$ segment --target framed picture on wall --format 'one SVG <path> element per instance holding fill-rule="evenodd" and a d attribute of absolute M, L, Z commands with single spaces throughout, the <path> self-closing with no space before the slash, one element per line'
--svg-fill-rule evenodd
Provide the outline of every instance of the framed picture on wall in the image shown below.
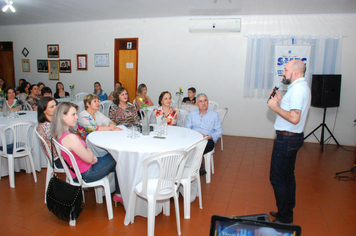
<path fill-rule="evenodd" d="M 59 78 L 59 61 L 57 60 L 51 60 L 47 61 L 49 62 L 49 80 L 59 80 L 60 76 Z"/>
<path fill-rule="evenodd" d="M 94 54 L 94 59 L 95 67 L 109 67 L 109 55 L 108 53 L 104 53 L 102 54 Z"/>
<path fill-rule="evenodd" d="M 77 54 L 77 70 L 87 70 L 87 54 Z"/>
<path fill-rule="evenodd" d="M 25 72 L 30 72 L 30 59 L 22 59 L 22 71 Z"/>
<path fill-rule="evenodd" d="M 38 59 L 37 62 L 37 71 L 43 73 L 48 73 L 48 60 Z"/>
<path fill-rule="evenodd" d="M 72 72 L 71 67 L 71 60 L 69 59 L 61 59 L 63 60 L 59 60 L 60 72 L 61 73 L 70 73 Z"/>
<path fill-rule="evenodd" d="M 59 58 L 59 44 L 50 44 L 52 45 L 47 45 L 47 50 L 48 58 Z"/>

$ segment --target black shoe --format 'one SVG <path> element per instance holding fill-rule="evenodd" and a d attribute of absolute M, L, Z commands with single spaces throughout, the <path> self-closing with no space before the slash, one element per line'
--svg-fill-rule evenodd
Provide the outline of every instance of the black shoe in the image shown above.
<path fill-rule="evenodd" d="M 200 176 L 206 175 L 207 173 L 205 169 L 206 168 L 201 168 L 199 172 L 200 172 Z"/>
<path fill-rule="evenodd" d="M 285 222 L 280 220 L 280 219 L 277 218 L 275 219 L 271 222 L 278 223 L 289 224 L 293 223 L 293 218 L 291 218 L 287 221 Z"/>
<path fill-rule="evenodd" d="M 277 212 L 272 211 L 268 214 L 271 214 L 269 215 L 276 219 L 277 217 Z"/>
<path fill-rule="evenodd" d="M 285 223 L 289 224 L 293 222 L 293 218 L 291 218 L 286 222 L 282 222 L 279 218 L 278 220 L 277 213 L 277 212 L 272 211 L 269 213 L 271 217 L 272 216 L 275 220 L 273 222 L 281 223 Z"/>

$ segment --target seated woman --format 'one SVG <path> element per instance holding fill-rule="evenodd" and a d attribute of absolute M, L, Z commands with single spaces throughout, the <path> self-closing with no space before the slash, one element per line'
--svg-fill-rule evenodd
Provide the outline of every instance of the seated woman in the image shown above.
<path fill-rule="evenodd" d="M 173 126 L 177 125 L 178 126 L 183 126 L 183 120 L 179 112 L 171 107 L 171 96 L 170 92 L 166 91 L 165 91 L 160 94 L 158 103 L 161 107 L 158 108 L 153 111 L 150 118 L 150 123 L 152 124 L 156 124 L 164 118 L 166 119 L 167 125 Z"/>
<path fill-rule="evenodd" d="M 122 86 L 123 85 L 119 82 L 116 82 L 114 87 L 114 91 L 110 93 L 109 98 L 108 96 L 108 100 L 113 100 L 114 99 L 113 94 L 116 89 Z"/>
<path fill-rule="evenodd" d="M 26 101 L 30 104 L 34 111 L 38 110 L 37 109 L 36 105 L 39 100 L 40 90 L 39 92 L 37 84 L 32 84 L 29 89 L 30 93 L 28 97 L 27 96 Z"/>
<path fill-rule="evenodd" d="M 54 98 L 48 97 L 44 97 L 39 100 L 39 101 L 37 105 L 37 112 L 38 124 L 37 131 L 40 135 L 45 141 L 50 150 L 52 151 L 53 155 L 54 163 L 57 168 L 63 168 L 63 167 L 59 158 L 58 159 L 58 154 L 56 148 L 52 148 L 51 141 L 51 137 L 50 132 L 51 124 L 56 107 L 56 102 Z M 44 145 L 41 141 L 41 145 L 43 146 L 43 150 L 47 151 L 46 150 L 45 143 Z M 49 157 L 51 156 L 51 153 L 46 153 L 48 158 Z"/>
<path fill-rule="evenodd" d="M 27 82 L 24 78 L 20 78 L 22 79 L 19 79 L 18 83 L 19 85 L 20 86 L 16 87 L 15 88 L 16 95 L 20 94 L 20 91 L 19 90 L 22 84 L 23 83 Z"/>
<path fill-rule="evenodd" d="M 54 98 L 62 98 L 69 97 L 70 95 L 69 93 L 64 90 L 64 88 L 63 83 L 59 82 L 56 85 L 56 93 L 54 94 Z"/>
<path fill-rule="evenodd" d="M 6 104 L 7 105 L 9 110 L 16 111 L 18 111 L 22 109 L 22 101 L 18 100 L 15 96 L 16 96 L 15 91 L 13 87 L 7 87 L 4 92 L 5 92 L 6 96 L 6 101 L 5 99 L 2 105 L 3 108 Z"/>
<path fill-rule="evenodd" d="M 136 96 L 135 100 L 137 105 L 136 109 L 139 110 L 142 104 L 147 102 L 148 101 L 147 105 L 149 106 L 153 106 L 154 105 L 150 98 L 147 94 L 147 88 L 145 84 L 140 84 L 138 87 Z M 141 97 L 143 101 L 140 100 Z"/>
<path fill-rule="evenodd" d="M 90 149 L 86 147 L 86 143 L 73 133 L 74 127 L 77 123 L 78 115 L 77 117 L 78 106 L 69 102 L 61 102 L 56 108 L 52 122 L 51 131 L 51 136 L 72 153 L 76 161 L 82 176 L 82 179 L 87 182 L 93 182 L 101 179 L 106 176 L 111 172 L 115 172 L 115 181 L 116 193 L 113 198 L 114 202 L 122 202 L 120 191 L 116 174 L 116 162 L 109 153 L 101 157 L 96 157 Z M 63 157 L 70 167 L 73 167 L 69 157 L 66 153 L 62 152 Z M 71 174 L 74 180 L 76 179 L 75 173 L 71 172 Z"/>
<path fill-rule="evenodd" d="M 129 98 L 128 92 L 126 88 L 125 87 L 121 87 L 115 90 L 113 95 L 114 97 L 113 104 L 110 109 L 109 114 L 110 119 L 117 125 L 132 123 L 138 123 L 139 121 L 139 117 L 134 106 L 130 103 L 128 102 Z"/>
<path fill-rule="evenodd" d="M 30 83 L 26 82 L 23 82 L 20 87 L 19 90 L 18 99 L 22 101 L 23 102 L 25 102 L 29 94 Z"/>
<path fill-rule="evenodd" d="M 99 100 L 98 96 L 93 94 L 89 94 L 84 97 L 85 110 L 83 111 L 79 114 L 78 125 L 78 132 L 82 137 L 82 138 L 87 136 L 90 133 L 94 131 L 118 131 L 123 129 L 116 127 L 114 123 L 107 117 L 102 113 L 99 111 Z"/>
<path fill-rule="evenodd" d="M 106 98 L 108 98 L 106 93 L 102 90 L 101 85 L 99 82 L 95 82 L 94 85 L 94 94 L 97 95 L 100 101 L 104 101 L 108 99 Z"/>

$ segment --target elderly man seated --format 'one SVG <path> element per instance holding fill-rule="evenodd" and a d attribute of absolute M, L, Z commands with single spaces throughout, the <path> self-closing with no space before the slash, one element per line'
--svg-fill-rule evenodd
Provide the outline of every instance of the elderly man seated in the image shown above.
<path fill-rule="evenodd" d="M 208 109 L 209 103 L 207 95 L 203 93 L 198 94 L 196 99 L 197 101 L 198 110 L 195 110 L 189 113 L 185 126 L 187 128 L 200 132 L 204 137 L 208 136 L 208 142 L 206 147 L 204 151 L 204 155 L 214 149 L 215 143 L 222 135 L 222 127 L 219 115 L 218 113 L 212 110 Z M 200 175 L 206 175 L 206 171 L 202 163 L 200 170 Z"/>

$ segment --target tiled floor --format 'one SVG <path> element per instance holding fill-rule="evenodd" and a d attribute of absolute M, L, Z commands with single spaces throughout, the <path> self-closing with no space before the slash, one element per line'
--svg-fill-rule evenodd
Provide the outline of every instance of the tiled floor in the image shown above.
<path fill-rule="evenodd" d="M 208 235 L 210 224 L 210 219 L 213 214 L 228 215 L 243 215 L 265 213 L 276 209 L 273 191 L 269 181 L 269 166 L 273 140 L 230 136 L 224 136 L 224 151 L 220 151 L 220 142 L 218 143 L 214 157 L 215 165 L 215 173 L 210 184 L 205 184 L 205 177 L 202 177 L 203 209 L 199 209 L 197 200 L 192 203 L 191 219 L 187 220 L 183 218 L 183 202 L 180 196 L 180 212 L 182 235 Z M 349 169 L 353 166 L 355 158 L 355 147 L 344 147 L 352 152 L 345 150 L 334 145 L 326 145 L 323 154 L 320 150 L 320 145 L 316 144 L 305 143 L 299 152 L 296 165 L 297 191 L 297 204 L 295 210 L 294 223 L 302 226 L 302 235 L 356 235 L 356 181 L 341 181 L 334 178 L 335 172 Z M 95 204 L 94 191 L 87 191 L 85 207 L 77 222 L 76 227 L 71 227 L 65 222 L 59 220 L 49 212 L 44 204 L 44 183 L 46 170 L 37 173 L 38 182 L 34 184 L 32 174 L 27 174 L 23 171 L 15 174 L 16 188 L 10 189 L 7 176 L 0 179 L 0 235 L 146 235 L 147 219 L 142 217 L 135 217 L 135 223 L 125 226 L 123 222 L 125 212 L 123 206 L 114 207 L 114 220 L 107 220 L 106 204 Z M 155 235 L 177 235 L 174 208 L 171 203 L 171 216 L 156 216 Z"/>

